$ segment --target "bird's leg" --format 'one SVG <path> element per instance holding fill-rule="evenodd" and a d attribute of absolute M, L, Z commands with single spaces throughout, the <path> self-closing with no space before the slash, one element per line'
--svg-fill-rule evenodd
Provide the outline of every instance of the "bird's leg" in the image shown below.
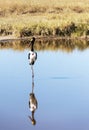
<path fill-rule="evenodd" d="M 32 73 L 32 92 L 33 94 L 34 86 L 34 74 L 33 65 L 31 65 Z"/>

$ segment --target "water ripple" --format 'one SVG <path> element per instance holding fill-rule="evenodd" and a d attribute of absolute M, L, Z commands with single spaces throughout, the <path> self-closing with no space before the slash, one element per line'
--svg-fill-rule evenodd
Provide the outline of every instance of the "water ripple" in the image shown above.
<path fill-rule="evenodd" d="M 59 77 L 49 77 L 52 79 L 73 79 L 73 77 L 61 76 Z"/>

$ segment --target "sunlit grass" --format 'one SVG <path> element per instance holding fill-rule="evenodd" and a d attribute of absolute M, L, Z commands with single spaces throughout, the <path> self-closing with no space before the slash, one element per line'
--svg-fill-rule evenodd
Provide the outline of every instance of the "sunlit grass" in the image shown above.
<path fill-rule="evenodd" d="M 46 1 L 40 0 L 4 0 L 0 0 L 0 35 L 13 35 L 17 37 L 22 37 L 26 36 L 39 35 L 45 36 L 52 35 L 56 36 L 57 35 L 62 36 L 66 36 L 66 35 L 75 37 L 76 36 L 80 36 L 89 35 L 89 31 L 88 33 L 89 27 L 89 1 L 87 0 L 64 0 L 44 0 Z M 77 28 L 73 30 L 68 30 L 71 25 L 71 23 L 75 23 L 74 24 Z M 66 30 L 65 32 L 65 28 L 67 28 Z M 71 35 L 68 35 L 70 34 L 71 32 Z"/>

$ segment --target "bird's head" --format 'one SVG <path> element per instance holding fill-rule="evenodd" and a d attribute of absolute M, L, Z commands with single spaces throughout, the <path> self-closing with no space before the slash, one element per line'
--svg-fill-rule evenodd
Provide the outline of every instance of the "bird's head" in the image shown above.
<path fill-rule="evenodd" d="M 36 120 L 34 118 L 32 121 L 32 125 L 36 125 Z"/>
<path fill-rule="evenodd" d="M 35 37 L 32 37 L 31 42 L 32 43 L 36 42 L 35 41 Z"/>
<path fill-rule="evenodd" d="M 29 48 L 31 45 L 32 49 L 33 50 L 34 43 L 35 41 L 35 37 L 32 37 L 30 41 Z"/>

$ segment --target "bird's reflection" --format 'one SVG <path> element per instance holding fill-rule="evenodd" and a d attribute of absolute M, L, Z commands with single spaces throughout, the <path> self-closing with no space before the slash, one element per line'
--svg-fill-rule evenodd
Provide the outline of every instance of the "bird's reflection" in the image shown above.
<path fill-rule="evenodd" d="M 34 116 L 36 108 L 37 110 L 38 105 L 37 100 L 34 93 L 30 93 L 29 97 L 30 95 L 29 102 L 29 107 L 31 112 L 31 116 L 29 116 L 29 120 L 30 119 L 32 124 L 35 125 L 36 123 L 35 117 Z"/>
<path fill-rule="evenodd" d="M 34 125 L 36 124 L 36 120 L 34 115 L 37 108 L 38 108 L 38 104 L 34 91 L 34 70 L 33 66 L 37 58 L 37 52 L 34 51 L 34 44 L 35 40 L 34 36 L 31 40 L 30 47 L 31 45 L 31 50 L 28 55 L 29 63 L 30 67 L 31 65 L 32 77 L 32 90 L 30 94 L 29 95 L 29 108 L 31 112 L 31 116 L 28 116 L 33 126 Z"/>

